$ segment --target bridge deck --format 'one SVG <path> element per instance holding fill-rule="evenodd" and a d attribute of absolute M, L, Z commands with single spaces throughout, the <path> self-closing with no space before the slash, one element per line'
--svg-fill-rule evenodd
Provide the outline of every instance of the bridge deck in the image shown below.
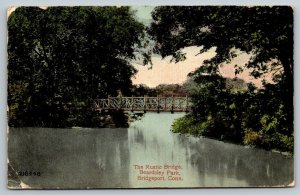
<path fill-rule="evenodd" d="M 94 102 L 95 110 L 101 111 L 104 110 L 113 110 L 136 111 L 143 111 L 168 112 L 166 111 L 175 112 L 186 112 L 190 111 L 190 104 L 191 106 L 190 99 L 187 97 L 109 97 L 106 99 L 96 99 Z"/>

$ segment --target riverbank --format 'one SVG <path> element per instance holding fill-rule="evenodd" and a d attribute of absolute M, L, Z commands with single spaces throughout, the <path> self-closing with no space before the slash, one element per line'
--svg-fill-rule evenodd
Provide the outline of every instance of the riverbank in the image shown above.
<path fill-rule="evenodd" d="M 294 152 L 293 151 L 294 140 L 293 137 L 288 137 L 284 135 L 277 133 L 271 138 L 267 135 L 262 132 L 257 132 L 249 131 L 246 129 L 236 129 L 232 128 L 226 129 L 213 129 L 210 125 L 212 118 L 208 118 L 206 121 L 200 122 L 194 118 L 190 115 L 186 115 L 182 117 L 175 120 L 172 125 L 171 130 L 174 134 L 175 133 L 189 134 L 197 137 L 202 136 L 222 141 L 236 144 L 256 148 L 261 148 L 266 150 L 275 152 L 280 153 L 286 156 L 293 156 Z M 234 136 L 227 135 L 234 131 Z M 233 125 L 229 127 L 234 127 Z"/>

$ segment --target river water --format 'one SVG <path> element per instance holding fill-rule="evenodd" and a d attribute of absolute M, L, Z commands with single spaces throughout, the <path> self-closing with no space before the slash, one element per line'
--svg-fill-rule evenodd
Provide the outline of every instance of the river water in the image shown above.
<path fill-rule="evenodd" d="M 121 188 L 158 187 L 243 187 L 266 186 L 284 186 L 290 184 L 294 177 L 294 169 L 293 158 L 289 158 L 280 154 L 259 149 L 255 149 L 205 138 L 198 138 L 191 136 L 175 134 L 170 131 L 171 123 L 177 118 L 183 116 L 182 112 L 173 114 L 167 113 L 146 113 L 142 119 L 131 123 L 129 128 L 75 128 L 71 129 L 47 128 L 11 128 L 9 132 L 8 149 L 8 157 L 11 165 L 16 172 L 24 171 L 39 172 L 41 176 L 20 176 L 21 180 L 32 188 Z M 156 178 L 155 181 L 149 181 L 149 178 Z"/>

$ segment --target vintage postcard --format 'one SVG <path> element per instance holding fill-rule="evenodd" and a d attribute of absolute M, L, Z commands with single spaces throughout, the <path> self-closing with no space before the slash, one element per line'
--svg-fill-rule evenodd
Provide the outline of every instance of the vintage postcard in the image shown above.
<path fill-rule="evenodd" d="M 23 7 L 8 7 L 8 131 L 8 189 L 91 189 L 114 188 L 185 188 L 230 187 L 294 187 L 294 86 L 293 9 L 289 6 L 97 6 Z"/>

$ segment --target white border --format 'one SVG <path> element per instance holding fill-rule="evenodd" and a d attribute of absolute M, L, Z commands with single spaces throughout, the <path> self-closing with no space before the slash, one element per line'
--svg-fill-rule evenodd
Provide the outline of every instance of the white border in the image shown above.
<path fill-rule="evenodd" d="M 295 37 L 294 41 L 295 45 L 295 77 L 295 135 L 296 139 L 295 150 L 295 161 L 294 165 L 299 165 L 299 135 L 298 131 L 300 126 L 299 119 L 300 104 L 296 101 L 300 99 L 300 77 L 300 68 L 299 37 L 300 33 L 299 28 L 300 14 L 300 0 L 294 0 L 219 0 L 163 0 L 110 0 L 42 0 L 0 0 L 0 62 L 0 130 L 0 194 L 17 194 L 21 193 L 25 195 L 30 194 L 37 194 L 41 193 L 46 194 L 55 194 L 59 193 L 66 194 L 112 194 L 118 193 L 123 194 L 171 194 L 173 195 L 185 193 L 192 194 L 200 194 L 198 193 L 213 195 L 223 193 L 221 194 L 236 195 L 242 194 L 246 195 L 259 194 L 269 195 L 284 194 L 300 194 L 300 184 L 296 181 L 299 176 L 299 170 L 297 166 L 295 170 L 296 187 L 292 188 L 269 188 L 265 189 L 261 188 L 248 188 L 226 189 L 222 188 L 216 189 L 171 189 L 133 190 L 78 190 L 42 190 L 27 190 L 23 191 L 17 190 L 8 190 L 6 186 L 7 178 L 7 165 L 6 161 L 7 153 L 6 128 L 7 124 L 6 120 L 7 80 L 7 54 L 6 49 L 7 35 L 6 20 L 7 18 L 6 11 L 9 6 L 45 6 L 82 5 L 88 6 L 89 5 L 290 5 L 294 7 L 295 15 L 294 21 L 295 27 Z"/>

